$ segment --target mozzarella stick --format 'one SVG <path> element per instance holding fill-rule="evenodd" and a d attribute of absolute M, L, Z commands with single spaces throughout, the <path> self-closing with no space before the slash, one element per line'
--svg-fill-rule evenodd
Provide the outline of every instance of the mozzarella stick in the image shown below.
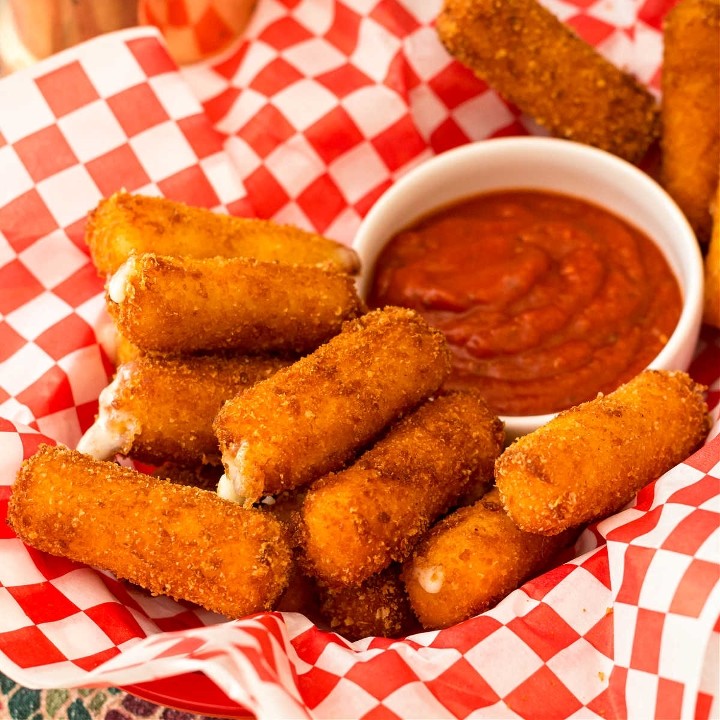
<path fill-rule="evenodd" d="M 569 531 L 550 537 L 524 532 L 517 527 L 503 510 L 497 489 L 493 489 L 474 505 L 457 510 L 437 524 L 417 546 L 411 558 L 405 563 L 402 575 L 412 608 L 424 628 L 429 630 L 448 627 L 490 608 L 528 579 L 544 570 L 559 550 L 572 542 L 577 532 Z"/>
<path fill-rule="evenodd" d="M 215 491 L 222 472 L 220 464 L 190 465 L 183 465 L 169 461 L 163 463 L 152 472 L 152 476 L 178 484 L 191 486 L 210 491 Z"/>
<path fill-rule="evenodd" d="M 220 451 L 212 427 L 213 420 L 224 402 L 251 385 L 270 376 L 291 361 L 269 357 L 213 356 L 157 357 L 143 356 L 119 367 L 113 380 L 100 394 L 98 414 L 94 423 L 81 438 L 77 449 L 97 459 L 111 459 L 118 453 L 149 463 L 173 462 L 188 465 L 220 462 Z"/>
<path fill-rule="evenodd" d="M 537 430 L 519 439 L 502 453 L 496 463 L 496 483 L 506 511 L 519 527 L 529 532 L 552 535 L 574 526 L 607 516 L 621 509 L 644 486 L 689 456 L 702 442 L 709 430 L 709 417 L 703 397 L 704 387 L 697 384 L 685 373 L 647 370 L 613 392 L 565 411 Z"/>
<path fill-rule="evenodd" d="M 274 606 L 274 610 L 278 612 L 299 613 L 305 616 L 316 624 L 324 624 L 320 609 L 319 591 L 314 580 L 301 572 L 297 565 L 293 565 L 287 588 Z"/>
<path fill-rule="evenodd" d="M 110 462 L 95 460 L 81 453 L 61 447 L 43 446 L 21 466 L 10 498 L 8 520 L 19 538 L 29 545 L 43 551 L 105 569 L 152 592 L 191 602 L 234 619 L 271 608 L 286 586 L 291 566 L 291 553 L 279 523 L 259 511 L 247 510 L 218 498 L 216 494 L 154 478 Z"/>
<path fill-rule="evenodd" d="M 634 77 L 610 63 L 536 0 L 446 0 L 436 25 L 440 39 L 448 51 L 500 94 L 556 136 L 599 147 L 635 163 L 641 159 L 658 133 L 658 111 L 655 99 Z"/>
<path fill-rule="evenodd" d="M 311 354 L 242 393 L 224 405 L 214 424 L 226 472 L 217 489 L 222 496 L 249 505 L 263 496 L 310 483 L 327 473 L 338 469 L 364 445 L 374 438 L 393 420 L 419 403 L 437 390 L 449 372 L 450 362 L 447 344 L 441 332 L 431 328 L 414 310 L 387 308 L 372 312 L 345 325 L 342 332 Z"/>
<path fill-rule="evenodd" d="M 704 300 L 703 321 L 720 329 L 720 184 L 717 191 L 714 207 L 712 231 L 707 253 L 704 262 Z"/>
<path fill-rule="evenodd" d="M 116 352 L 115 357 L 116 365 L 119 366 L 143 356 L 143 351 L 129 341 L 120 333 L 116 331 Z"/>
<path fill-rule="evenodd" d="M 396 638 L 406 635 L 417 629 L 417 622 L 410 606 L 405 588 L 400 578 L 398 566 L 392 566 L 356 586 L 334 587 L 319 587 L 320 603 L 320 612 L 332 630 L 351 641 L 373 636 Z"/>
<path fill-rule="evenodd" d="M 664 46 L 661 82 L 662 90 L 661 113 L 662 128 L 661 141 L 661 177 L 664 187 L 682 209 L 700 241 L 706 244 L 710 237 L 712 221 L 710 207 L 718 182 L 720 167 L 720 2 L 716 0 L 682 0 L 667 14 L 664 25 Z"/>
<path fill-rule="evenodd" d="M 282 351 L 302 353 L 310 351 L 339 332 L 343 321 L 357 316 L 363 308 L 350 276 L 313 267 L 262 263 L 242 258 L 216 258 L 206 259 L 174 258 L 145 254 L 131 257 L 112 277 L 108 284 L 106 298 L 109 311 L 122 335 L 143 350 L 168 353 L 231 349 L 240 352 L 256 353 Z"/>
<path fill-rule="evenodd" d="M 325 583 L 333 585 L 356 585 L 385 568 L 393 561 L 404 561 L 419 538 L 437 517 L 449 509 L 478 475 L 487 475 L 503 446 L 504 430 L 501 421 L 492 413 L 479 395 L 469 392 L 455 392 L 429 400 L 413 413 L 401 420 L 380 440 L 351 466 L 340 472 L 327 475 L 308 491 L 302 510 L 301 555 L 306 570 Z"/>
<path fill-rule="evenodd" d="M 353 250 L 321 235 L 271 221 L 233 217 L 162 198 L 119 192 L 101 201 L 89 216 L 85 236 L 94 265 L 102 276 L 113 273 L 133 254 L 153 253 L 158 255 L 181 256 L 202 259 L 216 256 L 253 258 L 259 261 L 314 265 L 352 274 L 359 270 L 359 258 Z"/>

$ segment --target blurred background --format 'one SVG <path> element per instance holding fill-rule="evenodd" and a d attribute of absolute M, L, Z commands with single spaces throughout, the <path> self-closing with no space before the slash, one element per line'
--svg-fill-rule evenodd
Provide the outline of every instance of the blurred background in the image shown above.
<path fill-rule="evenodd" d="M 221 51 L 240 35 L 250 19 L 256 0 L 0 0 L 0 74 L 14 71 L 102 33 L 139 25 L 155 25 L 163 33 L 171 53 L 178 63 L 183 64 L 195 62 Z"/>

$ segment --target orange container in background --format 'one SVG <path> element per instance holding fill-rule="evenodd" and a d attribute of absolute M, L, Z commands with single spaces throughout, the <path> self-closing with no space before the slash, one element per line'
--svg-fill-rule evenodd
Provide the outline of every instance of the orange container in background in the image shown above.
<path fill-rule="evenodd" d="M 12 72 L 100 34 L 140 24 L 157 26 L 165 37 L 171 54 L 179 64 L 190 63 L 210 56 L 226 48 L 244 31 L 254 9 L 257 0 L 101 0 L 0 0 L 0 74 Z"/>
<path fill-rule="evenodd" d="M 157 26 L 165 37 L 170 53 L 179 64 L 190 63 L 212 55 L 222 50 L 230 44 L 244 31 L 254 9 L 257 0 L 138 0 L 138 19 L 141 24 L 151 24 Z"/>

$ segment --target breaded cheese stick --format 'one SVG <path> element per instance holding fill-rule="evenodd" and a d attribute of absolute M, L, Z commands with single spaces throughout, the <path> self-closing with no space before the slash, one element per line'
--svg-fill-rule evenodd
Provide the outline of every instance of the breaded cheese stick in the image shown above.
<path fill-rule="evenodd" d="M 274 610 L 278 612 L 290 612 L 303 614 L 314 623 L 319 624 L 324 622 L 320 610 L 319 592 L 314 580 L 303 573 L 298 566 L 294 563 L 287 587 L 275 605 Z"/>
<path fill-rule="evenodd" d="M 402 574 L 412 609 L 426 630 L 448 627 L 490 608 L 528 579 L 545 569 L 555 554 L 562 548 L 569 545 L 577 534 L 571 530 L 551 537 L 524 532 L 516 526 L 503 510 L 497 489 L 493 489 L 474 505 L 457 510 L 435 525 L 417 546 L 411 558 L 405 563 Z"/>
<path fill-rule="evenodd" d="M 704 261 L 704 274 L 705 278 L 704 291 L 704 302 L 703 321 L 720 329 L 720 184 L 717 191 L 713 211 L 713 226 L 707 254 Z"/>
<path fill-rule="evenodd" d="M 146 254 L 131 257 L 112 277 L 108 284 L 106 298 L 109 311 L 122 335 L 143 350 L 170 353 L 228 349 L 254 353 L 281 351 L 303 353 L 314 349 L 339 331 L 343 321 L 357 316 L 364 309 L 351 276 L 314 267 L 263 263 L 241 258 L 189 259 Z"/>
<path fill-rule="evenodd" d="M 496 463 L 496 482 L 504 507 L 514 522 L 523 530 L 548 535 L 609 515 L 621 509 L 644 486 L 683 460 L 699 446 L 709 431 L 709 418 L 703 396 L 704 387 L 697 384 L 685 373 L 647 370 L 609 394 L 587 402 L 561 413 L 545 425 L 518 440 L 504 451 Z"/>
<path fill-rule="evenodd" d="M 301 559 L 306 570 L 323 582 L 332 585 L 356 585 L 385 568 L 393 561 L 403 562 L 419 538 L 438 517 L 452 506 L 477 475 L 487 472 L 502 449 L 504 440 L 504 425 L 488 408 L 481 396 L 475 393 L 459 391 L 431 399 L 394 425 L 383 438 L 346 469 L 322 478 L 308 492 L 302 509 L 301 542 Z"/>
<path fill-rule="evenodd" d="M 152 476 L 178 484 L 190 486 L 209 491 L 215 491 L 222 472 L 221 464 L 189 465 L 177 464 L 169 461 L 160 465 L 152 472 Z"/>
<path fill-rule="evenodd" d="M 718 183 L 720 168 L 720 0 L 681 0 L 665 17 L 663 64 L 661 79 L 662 96 L 661 105 L 661 179 L 664 186 L 686 215 L 700 242 L 705 243 L 710 239 L 712 220 L 710 208 Z"/>
<path fill-rule="evenodd" d="M 342 332 L 314 352 L 224 404 L 214 423 L 226 472 L 217 490 L 224 497 L 250 505 L 263 496 L 310 483 L 327 473 L 338 469 L 369 441 L 373 439 L 393 420 L 412 408 L 438 389 L 450 370 L 449 350 L 441 331 L 430 328 L 417 312 L 401 308 L 387 308 L 369 313 L 345 325 Z"/>
<path fill-rule="evenodd" d="M 391 638 L 401 637 L 410 633 L 417 629 L 417 622 L 411 608 L 404 585 L 400 578 L 399 566 L 393 565 L 382 572 L 369 578 L 359 585 L 339 587 L 319 586 L 321 616 L 327 621 L 331 629 L 351 641 L 373 636 Z"/>
<path fill-rule="evenodd" d="M 632 162 L 641 160 L 658 133 L 658 109 L 653 95 L 632 76 L 610 63 L 536 0 L 446 0 L 436 25 L 440 39 L 448 51 L 500 94 L 556 136 L 599 147 Z"/>
<path fill-rule="evenodd" d="M 189 601 L 232 618 L 271 608 L 287 584 L 292 555 L 279 523 L 259 511 L 247 510 L 219 498 L 213 493 L 160 480 L 107 461 L 98 461 L 76 451 L 44 445 L 21 466 L 10 498 L 8 520 L 20 539 L 34 548 L 108 570 L 152 592 Z"/>
<path fill-rule="evenodd" d="M 160 255 L 206 258 L 217 256 L 253 258 L 260 261 L 316 265 L 352 274 L 359 270 L 359 259 L 354 250 L 323 236 L 288 225 L 282 225 L 271 221 L 233 217 L 162 198 L 135 195 L 121 191 L 101 201 L 88 218 L 85 236 L 93 261 L 100 275 L 112 274 L 133 254 L 152 253 Z"/>
<path fill-rule="evenodd" d="M 270 376 L 291 361 L 261 356 L 192 356 L 162 357 L 144 356 L 120 366 L 113 380 L 100 394 L 98 414 L 94 423 L 81 438 L 77 449 L 97 459 L 111 459 L 118 453 L 149 463 L 173 462 L 188 465 L 220 462 L 220 451 L 212 427 L 213 420 L 225 401 L 251 385 Z"/>
<path fill-rule="evenodd" d="M 119 366 L 143 356 L 143 351 L 129 341 L 120 333 L 116 331 L 116 353 L 115 358 L 116 362 L 116 366 Z"/>

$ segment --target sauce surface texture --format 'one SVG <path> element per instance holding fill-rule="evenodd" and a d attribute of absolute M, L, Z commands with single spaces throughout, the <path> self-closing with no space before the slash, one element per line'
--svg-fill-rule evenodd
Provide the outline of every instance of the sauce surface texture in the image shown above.
<path fill-rule="evenodd" d="M 378 259 L 368 298 L 369 306 L 399 305 L 416 309 L 433 325 L 445 332 L 453 351 L 453 372 L 445 387 L 478 389 L 497 413 L 505 415 L 531 415 L 558 411 L 610 391 L 645 368 L 665 345 L 682 311 L 679 285 L 660 250 L 644 233 L 604 209 L 572 197 L 531 190 L 497 192 L 475 196 L 433 212 L 391 238 Z"/>

